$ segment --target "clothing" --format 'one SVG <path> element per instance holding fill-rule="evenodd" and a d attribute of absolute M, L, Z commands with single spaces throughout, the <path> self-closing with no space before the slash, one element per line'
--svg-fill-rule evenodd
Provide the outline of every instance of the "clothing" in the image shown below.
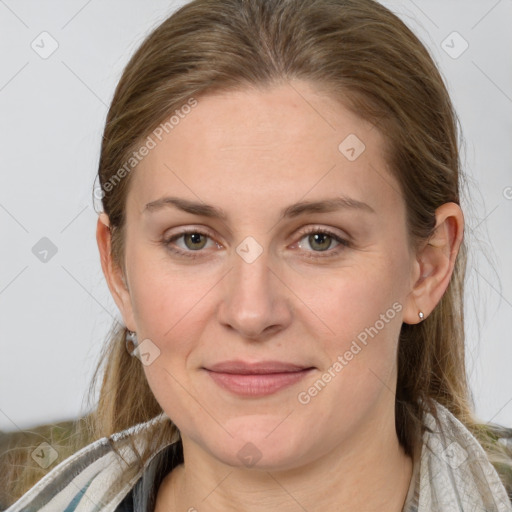
<path fill-rule="evenodd" d="M 183 461 L 181 441 L 177 438 L 161 446 L 156 446 L 153 455 L 144 468 L 135 472 L 126 483 L 120 483 L 126 475 L 127 468 L 136 466 L 137 452 L 127 443 L 122 444 L 119 455 L 113 450 L 111 441 L 106 437 L 85 447 L 58 465 L 5 512 L 153 512 L 156 495 L 160 484 L 166 474 Z M 424 416 L 424 422 L 427 427 L 423 436 L 421 446 L 413 459 L 413 473 L 403 512 L 512 512 L 512 504 L 500 479 L 477 440 L 446 408 L 436 402 L 439 424 L 429 412 Z M 131 440 L 137 448 L 145 446 L 144 434 L 161 422 L 170 420 L 164 413 L 148 421 L 110 437 L 112 441 Z"/>

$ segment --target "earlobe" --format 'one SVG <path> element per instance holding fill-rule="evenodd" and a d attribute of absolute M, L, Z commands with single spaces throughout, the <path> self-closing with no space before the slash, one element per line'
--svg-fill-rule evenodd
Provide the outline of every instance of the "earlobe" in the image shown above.
<path fill-rule="evenodd" d="M 129 291 L 121 268 L 113 261 L 111 251 L 111 234 L 109 218 L 107 214 L 103 212 L 98 217 L 96 236 L 100 257 L 101 266 L 111 294 L 123 317 L 126 326 L 132 331 L 136 331 L 136 327 L 133 321 L 133 315 Z"/>
<path fill-rule="evenodd" d="M 425 319 L 432 311 L 440 300 L 448 287 L 455 264 L 456 258 L 462 242 L 464 222 L 463 215 L 458 204 L 450 202 L 442 205 L 436 211 L 436 225 L 431 236 L 418 252 L 414 264 L 412 283 L 412 288 L 409 294 L 404 312 L 403 321 L 409 324 L 415 324 L 422 321 L 420 311 Z"/>

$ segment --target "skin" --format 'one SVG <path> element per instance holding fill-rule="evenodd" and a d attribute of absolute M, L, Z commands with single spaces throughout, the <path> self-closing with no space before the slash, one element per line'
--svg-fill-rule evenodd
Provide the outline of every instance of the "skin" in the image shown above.
<path fill-rule="evenodd" d="M 137 332 L 139 342 L 147 338 L 159 348 L 161 354 L 143 370 L 157 400 L 182 433 L 185 463 L 168 475 L 159 489 L 156 512 L 179 510 L 218 511 L 316 510 L 329 511 L 401 511 L 411 481 L 412 461 L 398 444 L 394 415 L 397 341 L 402 322 L 417 324 L 420 309 L 428 317 L 448 286 L 462 238 L 463 217 L 459 206 L 449 202 L 436 210 L 437 227 L 429 243 L 417 249 L 410 248 L 406 227 L 405 204 L 398 184 L 383 159 L 384 138 L 377 130 L 310 83 L 296 81 L 262 89 L 245 89 L 199 97 L 197 106 L 143 159 L 134 172 L 127 200 L 126 275 L 111 261 L 108 217 L 103 212 L 98 219 L 97 238 L 105 277 L 128 329 Z M 201 367 L 236 358 L 248 361 L 279 360 L 316 367 L 313 372 L 297 384 L 265 397 L 238 397 L 220 388 Z M 300 403 L 297 396 L 321 378 L 364 329 L 374 325 L 397 302 L 401 308 L 308 404 Z M 366 202 L 375 213 L 353 208 L 280 219 L 280 211 L 294 202 L 334 198 L 341 195 Z M 226 212 L 227 220 L 204 217 L 170 207 L 144 214 L 145 205 L 166 195 L 210 204 Z M 337 147 L 352 132 L 367 146 L 357 160 L 349 161 Z M 249 264 L 235 250 L 250 235 L 262 247 L 262 254 Z M 207 237 L 180 237 L 169 244 L 197 257 L 192 258 L 171 252 L 164 241 L 184 228 L 195 228 Z M 256 464 L 248 468 L 236 454 L 250 441 L 262 455 Z M 316 243 L 304 231 L 310 228 L 321 234 L 327 229 L 350 243 L 345 245 L 328 238 Z"/>

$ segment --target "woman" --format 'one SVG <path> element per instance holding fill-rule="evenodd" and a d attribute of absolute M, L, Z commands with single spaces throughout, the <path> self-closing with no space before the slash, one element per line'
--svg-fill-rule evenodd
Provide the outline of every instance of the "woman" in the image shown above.
<path fill-rule="evenodd" d="M 438 71 L 424 46 L 396 16 L 373 0 L 195 0 L 177 11 L 149 36 L 130 61 L 118 85 L 106 122 L 99 168 L 103 210 L 98 217 L 97 238 L 104 275 L 125 323 L 114 327 L 105 355 L 102 388 L 93 424 L 96 440 L 62 463 L 8 510 L 223 511 L 297 510 L 350 511 L 512 510 L 506 487 L 511 464 L 499 439 L 511 434 L 504 428 L 479 425 L 473 416 L 464 364 L 463 291 L 466 249 L 463 238 L 464 222 L 459 199 L 461 177 L 455 112 Z"/>

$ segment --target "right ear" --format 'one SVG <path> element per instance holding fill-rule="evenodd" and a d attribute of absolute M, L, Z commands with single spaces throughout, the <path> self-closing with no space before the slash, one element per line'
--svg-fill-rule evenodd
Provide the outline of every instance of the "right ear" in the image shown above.
<path fill-rule="evenodd" d="M 126 327 L 130 330 L 135 332 L 137 331 L 133 316 L 133 310 L 129 290 L 121 268 L 113 261 L 111 251 L 111 235 L 109 219 L 107 213 L 101 212 L 98 218 L 96 236 L 100 257 L 101 265 L 110 291 L 123 317 Z"/>

